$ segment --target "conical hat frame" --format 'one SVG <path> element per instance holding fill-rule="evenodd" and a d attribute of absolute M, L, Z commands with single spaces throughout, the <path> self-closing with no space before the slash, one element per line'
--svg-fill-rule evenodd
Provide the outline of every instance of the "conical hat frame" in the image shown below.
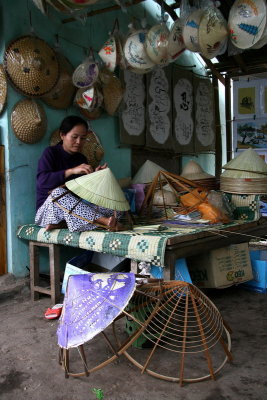
<path fill-rule="evenodd" d="M 148 218 L 150 218 L 152 210 L 154 195 L 158 186 L 162 192 L 163 202 L 163 206 L 165 213 L 165 218 L 168 219 L 166 207 L 169 206 L 165 203 L 163 191 L 163 186 L 167 183 L 170 187 L 173 192 L 177 195 L 178 191 L 177 190 L 177 186 L 184 190 L 183 191 L 189 192 L 199 200 L 199 204 L 203 202 L 205 199 L 197 193 L 194 189 L 199 189 L 204 192 L 207 192 L 206 188 L 203 187 L 194 182 L 175 174 L 160 170 L 154 178 L 146 194 L 140 210 L 140 215 L 142 215 L 146 209 L 147 213 L 146 214 Z M 193 209 L 187 207 L 185 210 L 189 212 Z M 165 181 L 163 184 L 162 180 Z M 195 204 L 194 206 L 194 207 L 198 204 Z"/>
<path fill-rule="evenodd" d="M 74 373 L 69 371 L 70 349 L 59 348 L 59 363 L 64 368 L 66 379 L 70 376 L 78 377 L 85 376 L 102 368 L 114 361 L 122 354 L 143 373 L 145 372 L 152 376 L 166 381 L 177 382 L 182 386 L 184 382 L 192 383 L 209 379 L 215 380 L 217 374 L 227 362 L 233 361 L 231 350 L 231 330 L 225 322 L 214 304 L 196 286 L 184 281 L 172 281 L 164 282 L 160 279 L 153 279 L 147 278 L 147 283 L 139 285 L 133 294 L 134 305 L 124 308 L 112 324 L 113 332 L 118 349 L 114 347 L 104 331 L 100 332 L 104 337 L 113 354 L 107 359 L 94 367 L 90 368 L 87 362 L 83 345 L 77 346 L 84 368 L 84 372 Z M 157 361 L 161 369 L 160 355 L 163 349 L 175 354 L 179 363 L 173 377 L 154 371 L 150 361 L 159 354 Z M 190 355 L 194 356 L 200 353 L 206 356 L 201 358 L 208 363 L 208 374 L 204 376 L 186 377 L 185 362 L 189 360 Z M 135 359 L 132 352 L 126 352 L 130 347 L 142 334 L 152 344 L 151 349 L 144 353 L 145 360 L 142 364 Z M 136 323 L 137 329 L 125 340 L 121 343 L 116 322 L 125 316 Z M 214 364 L 213 350 L 215 346 L 220 346 L 224 359 L 216 368 Z M 195 334 L 194 341 L 187 339 L 193 326 Z M 175 343 L 176 350 L 168 343 Z M 140 315 L 136 314 L 138 310 Z"/>

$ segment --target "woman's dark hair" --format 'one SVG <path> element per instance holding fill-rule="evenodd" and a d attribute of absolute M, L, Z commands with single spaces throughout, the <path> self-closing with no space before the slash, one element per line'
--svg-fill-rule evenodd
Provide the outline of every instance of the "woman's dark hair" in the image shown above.
<path fill-rule="evenodd" d="M 82 118 L 78 116 L 72 115 L 70 116 L 66 116 L 68 117 L 64 118 L 59 128 L 59 132 L 64 135 L 65 135 L 76 126 L 79 125 L 84 125 L 88 130 L 88 125 L 86 121 Z"/>

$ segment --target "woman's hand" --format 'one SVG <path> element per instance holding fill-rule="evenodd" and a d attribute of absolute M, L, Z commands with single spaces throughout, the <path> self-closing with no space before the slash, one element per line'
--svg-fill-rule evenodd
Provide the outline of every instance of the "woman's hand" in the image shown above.
<path fill-rule="evenodd" d="M 97 166 L 95 169 L 95 172 L 101 170 L 105 169 L 105 167 L 106 169 L 108 165 L 107 164 L 106 162 L 105 164 Z"/>
<path fill-rule="evenodd" d="M 65 178 L 67 178 L 72 175 L 82 175 L 89 174 L 93 172 L 94 172 L 94 168 L 91 165 L 83 163 L 76 167 L 65 170 Z"/>

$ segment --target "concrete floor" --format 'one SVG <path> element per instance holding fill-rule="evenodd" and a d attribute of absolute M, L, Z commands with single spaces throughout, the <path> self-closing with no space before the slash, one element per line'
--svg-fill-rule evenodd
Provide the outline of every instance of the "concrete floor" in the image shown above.
<path fill-rule="evenodd" d="M 0 400 L 92 400 L 97 398 L 93 392 L 93 388 L 102 389 L 105 400 L 178 400 L 262 400 L 267 398 L 267 295 L 247 291 L 238 286 L 220 290 L 211 290 L 204 292 L 214 303 L 232 329 L 232 345 L 233 363 L 227 363 L 217 376 L 215 381 L 210 380 L 193 383 L 187 383 L 180 387 L 178 383 L 169 382 L 155 378 L 145 373 L 141 374 L 139 369 L 122 356 L 114 362 L 87 377 L 65 379 L 64 372 L 58 364 L 58 351 L 56 331 L 58 321 L 48 321 L 43 318 L 44 311 L 51 305 L 49 297 L 44 297 L 35 302 L 31 302 L 27 281 L 23 280 L 9 282 L 6 276 L 0 278 L 0 312 L 1 320 L 0 341 L 1 345 L 0 370 Z M 88 343 L 86 350 L 91 364 L 110 357 L 110 350 L 99 335 Z M 168 352 L 165 352 L 159 362 L 159 368 L 166 364 L 172 367 Z M 138 350 L 139 356 L 143 356 L 143 350 Z M 106 331 L 111 336 L 111 328 Z M 80 363 L 78 369 L 83 370 Z"/>

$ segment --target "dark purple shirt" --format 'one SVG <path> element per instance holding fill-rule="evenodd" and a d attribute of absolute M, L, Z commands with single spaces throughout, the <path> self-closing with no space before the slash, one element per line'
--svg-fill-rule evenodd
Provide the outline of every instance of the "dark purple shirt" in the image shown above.
<path fill-rule="evenodd" d="M 66 179 L 64 175 L 66 169 L 73 168 L 83 163 L 89 163 L 84 155 L 80 153 L 76 153 L 72 154 L 66 152 L 63 148 L 61 144 L 56 144 L 58 145 L 48 147 L 45 149 L 38 162 L 37 174 L 36 195 L 36 208 L 38 209 L 44 202 L 49 195 L 49 191 L 65 183 L 65 181 L 73 179 L 81 175 L 72 175 Z"/>

